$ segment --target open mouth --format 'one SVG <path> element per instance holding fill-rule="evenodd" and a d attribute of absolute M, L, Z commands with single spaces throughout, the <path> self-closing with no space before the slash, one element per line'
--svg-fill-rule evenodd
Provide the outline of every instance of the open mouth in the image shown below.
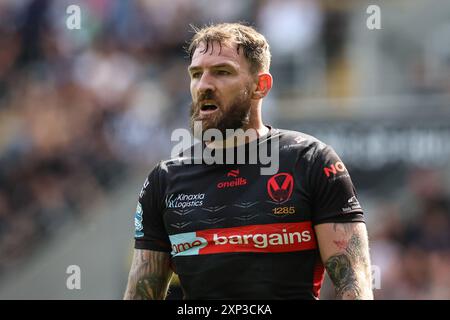
<path fill-rule="evenodd" d="M 203 113 L 211 113 L 219 109 L 218 108 L 214 103 L 203 103 L 200 108 L 200 111 Z"/>

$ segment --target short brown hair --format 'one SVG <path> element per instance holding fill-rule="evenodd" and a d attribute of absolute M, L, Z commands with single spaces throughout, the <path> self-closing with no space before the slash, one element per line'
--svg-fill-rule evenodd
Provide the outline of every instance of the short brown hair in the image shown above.
<path fill-rule="evenodd" d="M 190 61 L 198 46 L 202 43 L 206 45 L 203 53 L 207 52 L 210 45 L 214 45 L 214 42 L 218 42 L 221 45 L 225 43 L 236 43 L 238 54 L 241 47 L 247 60 L 250 65 L 250 71 L 255 74 L 261 71 L 269 71 L 271 57 L 269 45 L 264 36 L 258 32 L 253 27 L 238 23 L 223 23 L 219 24 L 215 24 L 199 28 L 192 26 L 195 33 L 191 40 L 186 48 Z"/>

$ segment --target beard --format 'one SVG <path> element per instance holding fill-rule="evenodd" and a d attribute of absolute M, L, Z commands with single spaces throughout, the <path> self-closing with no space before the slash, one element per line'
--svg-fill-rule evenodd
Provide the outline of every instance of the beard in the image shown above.
<path fill-rule="evenodd" d="M 244 128 L 250 123 L 251 103 L 251 98 L 249 92 L 250 92 L 249 88 L 245 88 L 228 106 L 219 105 L 217 111 L 210 115 L 205 116 L 204 119 L 200 118 L 200 103 L 191 103 L 190 122 L 190 126 L 193 133 L 195 133 L 194 128 L 195 121 L 202 121 L 202 136 L 207 129 L 217 129 L 221 132 L 223 137 L 227 137 L 226 129 L 230 129 L 235 130 L 240 128 Z M 217 101 L 211 91 L 206 91 L 198 100 L 200 101 L 209 99 Z"/>

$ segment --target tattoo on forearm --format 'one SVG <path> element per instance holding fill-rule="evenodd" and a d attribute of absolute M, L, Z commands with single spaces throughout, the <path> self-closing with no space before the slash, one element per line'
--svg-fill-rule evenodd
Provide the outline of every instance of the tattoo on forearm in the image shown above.
<path fill-rule="evenodd" d="M 326 261 L 325 266 L 328 274 L 335 286 L 337 297 L 343 299 L 356 299 L 371 298 L 371 283 L 367 239 L 355 230 L 351 230 L 346 226 L 344 226 L 345 233 L 351 232 L 351 238 L 347 241 L 344 240 L 335 242 L 338 248 L 344 250 L 332 256 Z"/>
<path fill-rule="evenodd" d="M 141 298 L 146 299 L 159 299 L 164 298 L 165 292 L 163 292 L 164 289 L 165 279 L 161 277 L 153 276 L 145 277 L 138 281 L 136 288 L 137 293 Z"/>
<path fill-rule="evenodd" d="M 124 299 L 164 299 L 166 295 L 172 272 L 170 269 L 170 259 L 169 254 L 162 252 L 158 252 L 143 250 L 136 250 L 134 256 L 127 287 L 125 294 Z"/>
<path fill-rule="evenodd" d="M 355 274 L 353 259 L 354 262 L 357 257 L 358 251 L 353 244 L 358 242 L 358 236 L 353 235 L 344 253 L 334 255 L 327 260 L 326 267 L 328 273 L 335 286 L 337 295 L 340 298 L 357 298 L 361 296 L 361 290 L 359 286 L 358 280 Z"/>

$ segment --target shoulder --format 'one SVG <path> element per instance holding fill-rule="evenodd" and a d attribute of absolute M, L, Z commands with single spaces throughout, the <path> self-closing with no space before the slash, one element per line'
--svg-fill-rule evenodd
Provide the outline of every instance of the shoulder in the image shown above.
<path fill-rule="evenodd" d="M 162 160 L 157 163 L 153 165 L 148 173 L 140 194 L 141 199 L 146 195 L 163 194 L 165 191 L 171 176 L 173 176 L 174 168 L 180 166 L 182 162 L 182 157 L 177 158 Z"/>
<path fill-rule="evenodd" d="M 176 170 L 185 168 L 194 162 L 194 158 L 195 154 L 194 150 L 198 144 L 193 144 L 188 148 L 179 153 L 175 156 L 168 159 L 162 160 L 157 163 L 153 168 L 150 173 L 152 175 L 156 175 L 160 178 L 164 178 L 168 175 L 172 173 L 177 172 Z"/>
<path fill-rule="evenodd" d="M 280 151 L 287 151 L 300 153 L 300 154 L 312 159 L 332 148 L 324 142 L 313 136 L 302 132 L 291 130 L 279 129 L 275 129 L 277 133 L 273 136 L 278 136 L 280 145 Z"/>

